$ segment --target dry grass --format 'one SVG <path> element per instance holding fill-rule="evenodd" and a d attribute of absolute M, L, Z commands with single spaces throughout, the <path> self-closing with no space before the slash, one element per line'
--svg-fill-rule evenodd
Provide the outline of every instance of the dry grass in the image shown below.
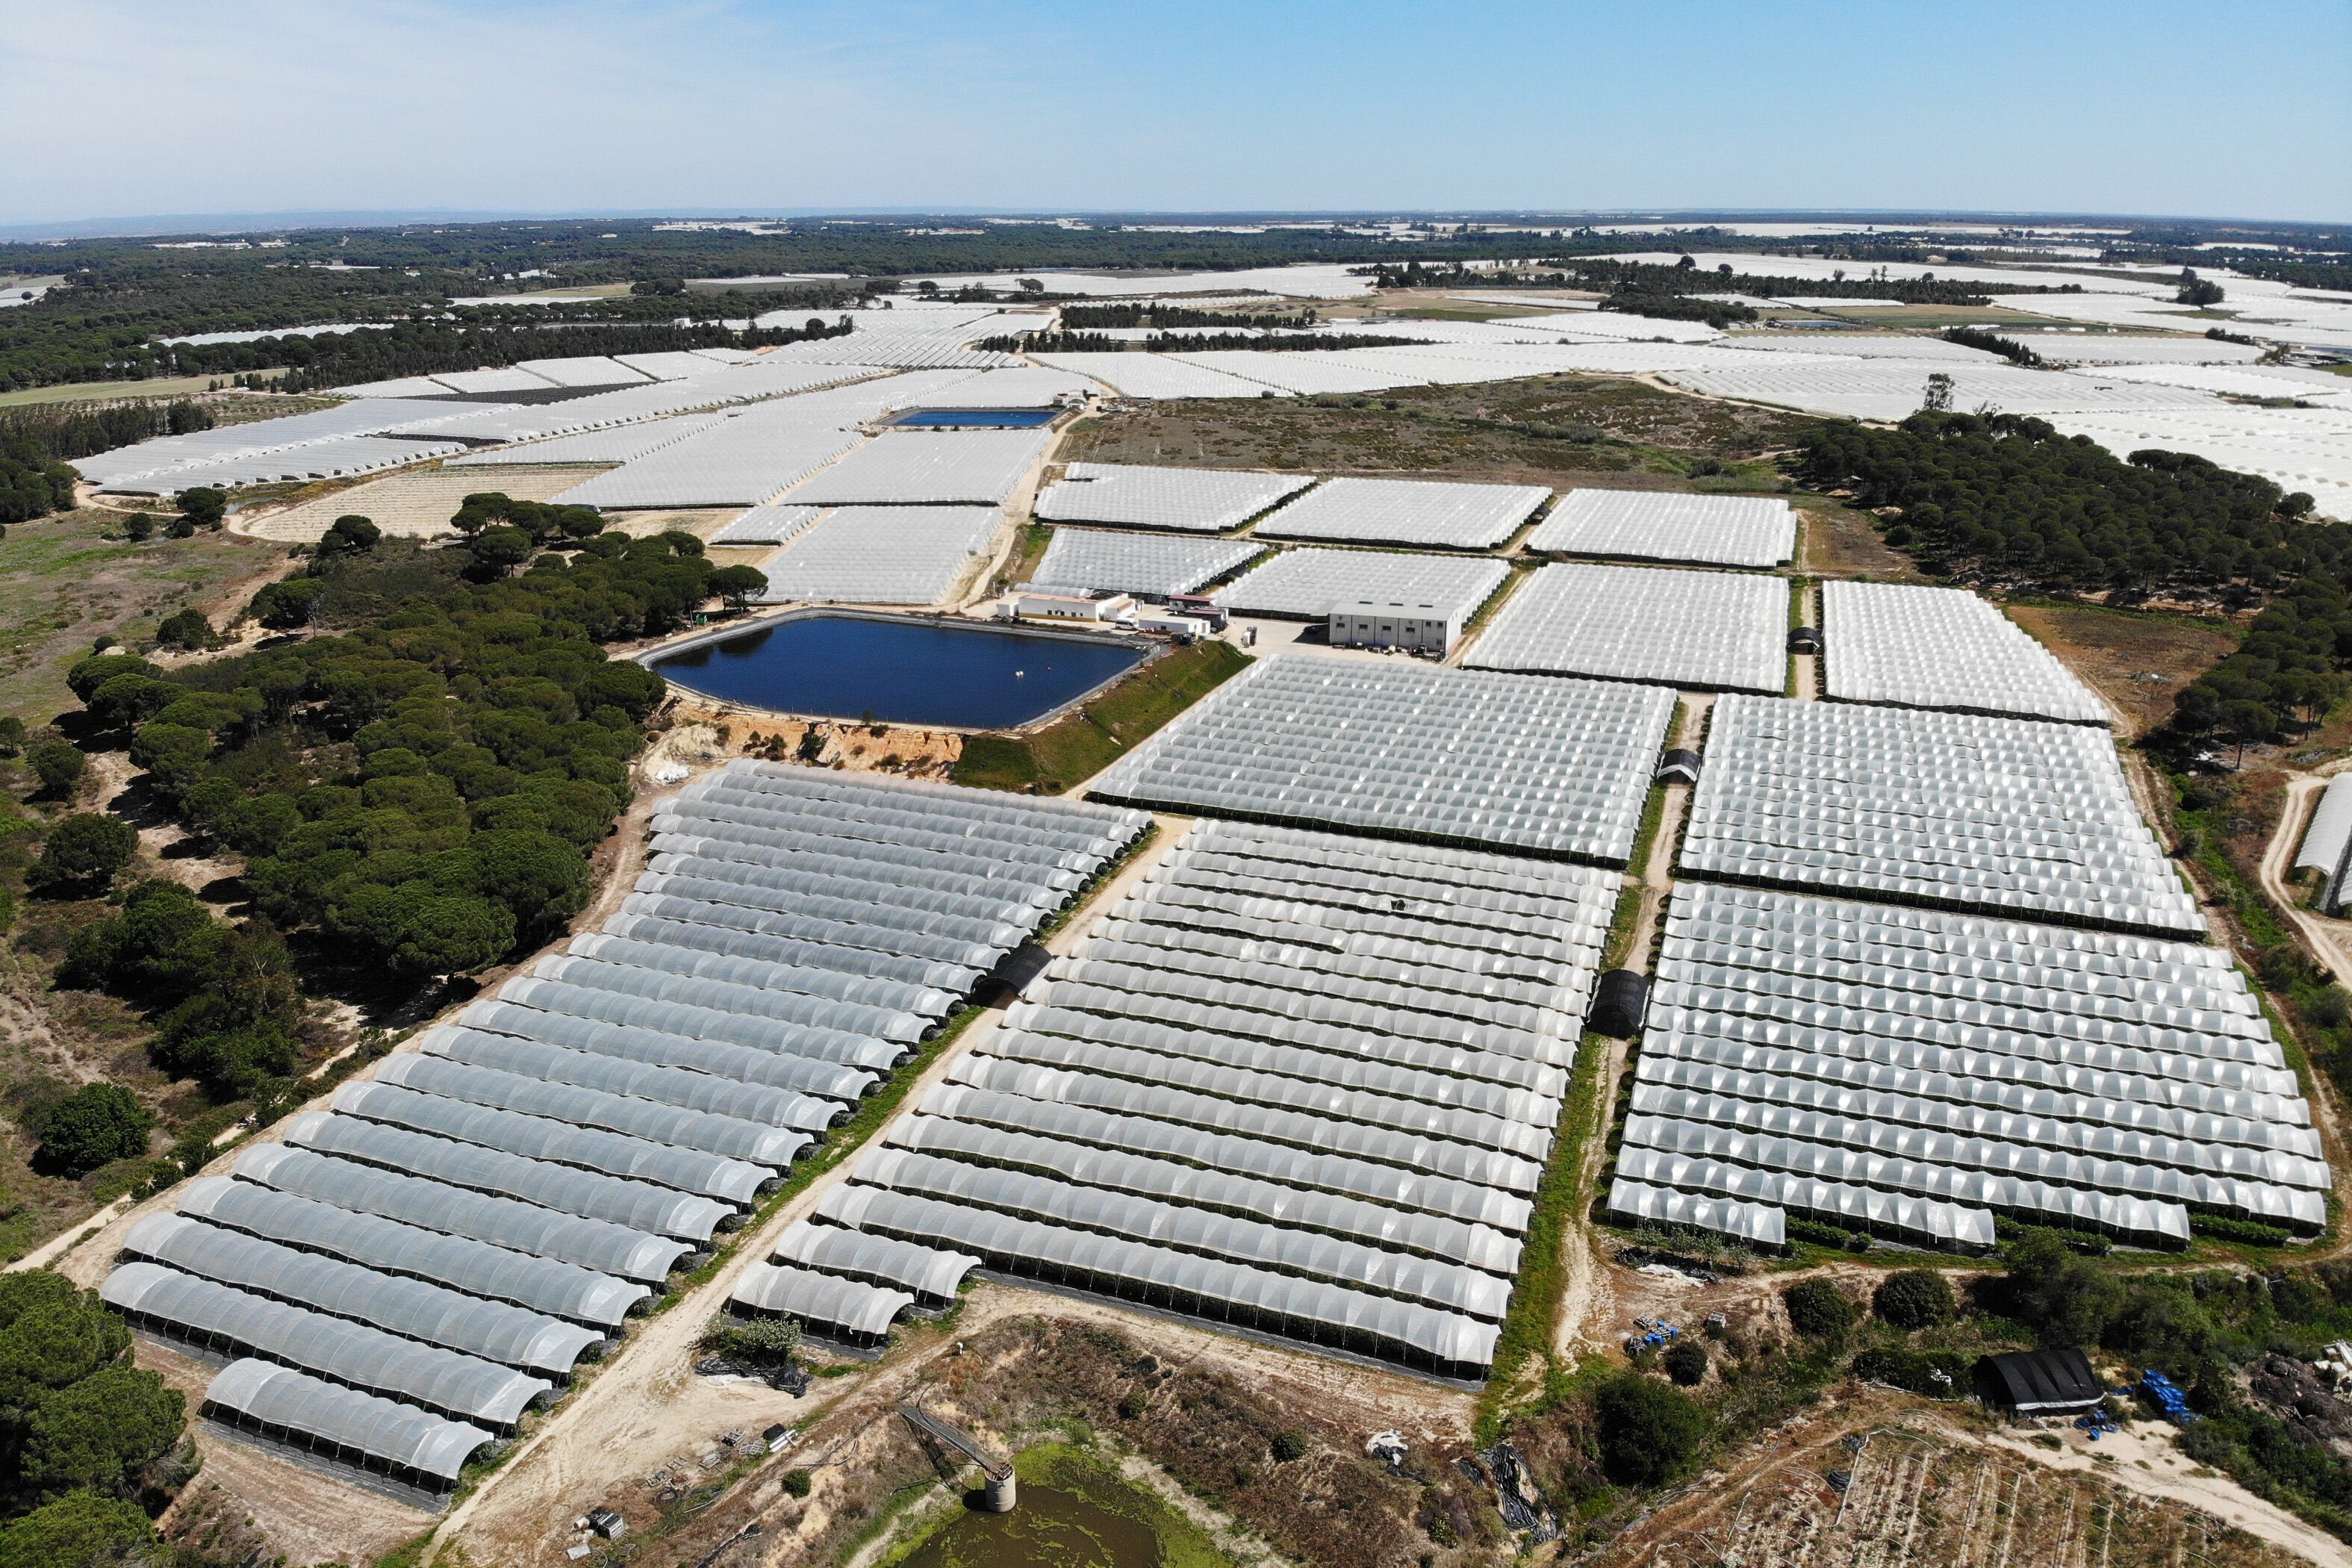
<path fill-rule="evenodd" d="M 349 513 L 366 516 L 388 535 L 425 538 L 449 531 L 448 521 L 467 494 L 495 490 L 520 500 L 545 500 L 604 470 L 603 465 L 572 467 L 451 468 L 439 466 L 392 474 L 240 522 L 242 530 L 270 541 L 316 542 L 337 518 Z"/>
<path fill-rule="evenodd" d="M 2130 734 L 2144 733 L 2168 719 L 2178 692 L 2236 647 L 2241 633 L 2232 624 L 2174 615 L 2125 611 L 2084 605 L 2020 604 L 2008 607 L 2011 617 L 2046 645 L 2076 674 L 2127 716 Z"/>

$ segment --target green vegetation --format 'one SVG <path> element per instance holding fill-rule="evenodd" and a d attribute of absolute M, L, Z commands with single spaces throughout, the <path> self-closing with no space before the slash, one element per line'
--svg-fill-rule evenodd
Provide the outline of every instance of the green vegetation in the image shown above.
<path fill-rule="evenodd" d="M 79 1177 L 112 1162 L 143 1156 L 155 1119 L 153 1113 L 130 1091 L 110 1083 L 90 1083 L 47 1107 L 38 1116 L 36 1131 L 40 1140 L 37 1163 L 66 1176 Z"/>
<path fill-rule="evenodd" d="M 1918 1268 L 1895 1270 L 1884 1278 L 1873 1295 L 1873 1310 L 1880 1320 L 1905 1331 L 1927 1328 L 1950 1321 L 1957 1313 L 1956 1297 L 1947 1279 L 1935 1269 Z"/>
<path fill-rule="evenodd" d="M 1658 1486 L 1681 1473 L 1696 1455 L 1706 1431 L 1706 1418 L 1699 1405 L 1689 1396 L 1637 1373 L 1626 1372 L 1603 1382 L 1592 1394 L 1604 1468 L 1612 1480 L 1633 1486 Z"/>
<path fill-rule="evenodd" d="M 67 462 L 159 435 L 174 435 L 212 426 L 215 421 L 210 408 L 182 398 L 172 402 L 132 400 L 105 405 L 48 405 L 0 412 L 0 527 L 72 509 L 77 478 Z"/>
<path fill-rule="evenodd" d="M 1997 354 L 2020 366 L 2039 367 L 2043 363 L 2042 357 L 2030 347 L 2015 340 L 1987 330 L 1962 325 L 1947 328 L 1941 334 L 1944 341 Z"/>
<path fill-rule="evenodd" d="M 1801 1334 L 1818 1339 L 1830 1339 L 1843 1334 L 1857 1322 L 1862 1315 L 1856 1305 L 1832 1279 L 1818 1277 L 1802 1280 L 1782 1292 L 1782 1302 L 1791 1324 Z"/>
<path fill-rule="evenodd" d="M 1885 430 L 1845 423 L 1818 425 L 1807 437 L 1795 468 L 1800 479 L 1822 489 L 1853 490 L 1858 507 L 1900 509 L 1887 542 L 1911 551 L 1927 571 L 2063 594 L 2106 590 L 2132 599 L 2160 592 L 2251 604 L 2315 572 L 2334 569 L 2352 552 L 2352 524 L 2308 524 L 2312 499 L 2189 456 L 2145 450 L 2121 461 L 2087 438 L 2063 437 L 2043 421 L 2016 416 L 1922 413 Z"/>
<path fill-rule="evenodd" d="M 0 1477 L 0 1562 L 58 1568 L 118 1561 L 130 1550 L 152 1543 L 153 1532 L 134 1500 L 167 1489 L 185 1473 L 168 1474 L 162 1462 L 182 1447 L 185 1415 L 184 1397 L 155 1374 L 129 1366 L 130 1330 L 96 1297 L 52 1273 L 37 1271 L 0 1276 L 0 1450 L 12 1458 Z"/>
<path fill-rule="evenodd" d="M 729 1311 L 717 1316 L 702 1336 L 701 1347 L 733 1361 L 764 1368 L 783 1369 L 794 1364 L 802 1343 L 799 1324 L 788 1317 L 740 1317 Z"/>
<path fill-rule="evenodd" d="M 1170 650 L 1129 675 L 1107 691 L 1045 727 L 1019 735 L 976 735 L 968 739 L 953 773 L 954 782 L 979 788 L 1056 795 L 1092 777 L 1248 664 L 1248 657 L 1228 643 L 1212 640 Z"/>
<path fill-rule="evenodd" d="M 86 813 L 67 816 L 49 830 L 44 841 L 42 856 L 26 875 L 28 885 L 49 893 L 101 890 L 128 862 L 139 845 L 136 830 L 127 823 L 111 816 Z"/>

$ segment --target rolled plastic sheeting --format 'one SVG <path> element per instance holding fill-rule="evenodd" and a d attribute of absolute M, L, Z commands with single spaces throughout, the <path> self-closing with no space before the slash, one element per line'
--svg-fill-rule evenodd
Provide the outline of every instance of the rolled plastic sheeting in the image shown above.
<path fill-rule="evenodd" d="M 215 1377 L 205 1393 L 205 1407 L 272 1434 L 289 1435 L 313 1448 L 453 1488 L 471 1457 L 495 1440 L 494 1435 L 467 1424 L 451 1421 L 260 1361 L 247 1358 L 232 1363 Z"/>
<path fill-rule="evenodd" d="M 553 1393 L 553 1383 L 481 1358 L 420 1342 L 147 1262 L 134 1261 L 120 1265 L 99 1287 L 102 1300 L 132 1321 L 176 1339 L 215 1350 L 227 1349 L 296 1366 L 356 1387 L 510 1430 L 534 1402 Z"/>

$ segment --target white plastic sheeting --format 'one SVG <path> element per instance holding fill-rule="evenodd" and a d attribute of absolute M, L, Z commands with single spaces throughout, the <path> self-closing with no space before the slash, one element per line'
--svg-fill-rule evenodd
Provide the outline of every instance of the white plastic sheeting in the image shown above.
<path fill-rule="evenodd" d="M 1000 504 L 1008 499 L 1052 439 L 1048 431 L 946 430 L 889 430 L 793 490 L 792 500 L 805 504 L 859 505 Z"/>
<path fill-rule="evenodd" d="M 1695 793 L 1679 864 L 1686 874 L 2167 934 L 2203 934 L 2199 906 L 2137 811 L 2109 735 L 2091 726 L 1731 695 L 1718 700 L 1710 718 L 1706 764 Z"/>
<path fill-rule="evenodd" d="M 1489 550 L 1509 540 L 1550 497 L 1544 487 L 1339 477 L 1326 482 L 1260 522 L 1257 531 L 1264 535 L 1318 541 L 1396 544 L 1465 550 Z"/>
<path fill-rule="evenodd" d="M 1990 603 L 1965 590 L 1832 580 L 1822 584 L 1822 629 L 1827 692 L 1833 700 L 2107 724 L 2113 718 L 2106 705 L 2052 653 Z"/>
<path fill-rule="evenodd" d="M 707 542 L 715 546 L 767 545 L 780 546 L 789 543 L 816 522 L 823 510 L 817 507 L 793 504 L 766 504 L 751 509 L 724 524 L 710 536 Z"/>
<path fill-rule="evenodd" d="M 446 466 L 455 468 L 628 462 L 716 426 L 726 416 L 716 413 L 697 413 L 561 436 L 476 452 L 449 459 Z"/>
<path fill-rule="evenodd" d="M 1037 363 L 1106 384 L 1120 395 L 1147 399 L 1248 397 L 1287 395 L 1260 382 L 1189 363 L 1171 355 L 1108 352 L 1082 352 L 1035 355 Z"/>
<path fill-rule="evenodd" d="M 1462 660 L 1469 668 L 1656 682 L 1685 689 L 1780 692 L 1786 684 L 1789 584 L 1774 576 L 1561 563 L 1543 565 L 1504 605 Z"/>
<path fill-rule="evenodd" d="M 1263 553 L 1263 547 L 1248 541 L 1193 539 L 1087 529 L 1057 528 L 1030 580 L 1037 587 L 1126 593 L 1158 598 L 1193 592 L 1205 584 L 1231 573 Z"/>
<path fill-rule="evenodd" d="M 898 1288 L 911 1293 L 918 1301 L 944 1306 L 954 1300 L 970 1271 L 982 1261 L 972 1255 L 921 1247 L 875 1235 L 801 1219 L 791 1224 L 776 1243 L 773 1261 L 794 1264 L 845 1278 Z"/>
<path fill-rule="evenodd" d="M 832 511 L 761 566 L 769 581 L 761 603 L 844 603 L 931 605 L 956 588 L 1003 524 L 1003 513 L 992 506 L 849 506 Z"/>
<path fill-rule="evenodd" d="M 793 1318 L 817 1335 L 868 1344 L 885 1338 L 895 1318 L 915 1303 L 913 1295 L 790 1264 L 755 1263 L 741 1275 L 730 1297 L 735 1305 Z"/>
<path fill-rule="evenodd" d="M 1070 463 L 1060 479 L 1042 491 L 1034 510 L 1041 520 L 1060 522 L 1079 521 L 1190 531 L 1223 531 L 1237 528 L 1314 482 L 1312 476 L 1142 465 Z"/>
<path fill-rule="evenodd" d="M 2296 1083 L 2254 997 L 2225 952 L 2190 943 L 1766 890 L 1685 884 L 1670 907 L 1634 1092 L 1620 1175 L 1699 1196 L 1758 1198 L 1794 1182 L 1878 1194 L 1884 1201 L 1957 1205 L 1979 1215 L 2096 1228 L 2142 1245 L 2185 1245 L 2191 1210 L 2315 1231 L 2332 1183 Z M 1819 1193 L 1789 1206 L 1852 1224 L 1853 1210 L 1822 1211 Z M 1917 1228 L 1915 1216 L 1895 1212 L 1882 1223 L 1897 1233 Z"/>
<path fill-rule="evenodd" d="M 494 1439 L 492 1434 L 471 1425 L 444 1419 L 256 1359 L 235 1361 L 214 1378 L 205 1394 L 205 1409 L 212 1415 L 366 1468 L 385 1470 L 442 1489 L 454 1487 L 469 1459 Z"/>
<path fill-rule="evenodd" d="M 1531 551 L 1680 563 L 1767 568 L 1790 562 L 1796 549 L 1797 515 L 1787 502 L 1772 498 L 1601 489 L 1574 489 L 1565 495 L 1527 542 Z"/>
<path fill-rule="evenodd" d="M 2324 881 L 2323 898 L 2329 908 L 2339 902 L 2348 858 L 2352 860 L 2352 773 L 2332 778 L 2316 804 L 2294 862 L 2296 870 L 2313 869 L 2320 872 Z"/>
<path fill-rule="evenodd" d="M 1278 654 L 1259 660 L 1103 774 L 1090 789 L 1094 798 L 1219 816 L 1622 864 L 1630 855 L 1675 699 L 1665 689 Z"/>
<path fill-rule="evenodd" d="M 1183 1289 L 1171 1302 L 1223 1318 L 1235 1302 L 1270 1300 L 1264 1284 L 1227 1300 L 1232 1281 L 1270 1273 L 1318 1288 L 1259 1326 L 1317 1342 L 1351 1344 L 1379 1300 L 1441 1315 L 1397 1320 L 1370 1349 L 1451 1372 L 1476 1371 L 1491 1342 L 1456 1321 L 1492 1326 L 1502 1318 L 1615 900 L 1616 877 L 1590 868 L 1232 822 L 1202 821 L 1066 957 L 1053 961 L 994 1031 L 851 1170 L 853 1187 L 830 1198 L 816 1217 L 859 1235 L 953 1248 L 1012 1271 L 1151 1300 L 1171 1276 Z M 1157 1260 L 1163 1251 L 1192 1259 L 1190 1277 Z"/>
<path fill-rule="evenodd" d="M 157 437 L 75 461 L 70 465 L 86 479 L 104 489 L 121 488 L 133 480 L 142 491 L 166 492 L 214 481 L 243 464 L 268 469 L 276 454 L 278 466 L 293 472 L 306 462 L 299 448 L 381 436 L 398 428 L 436 447 L 431 451 L 403 441 L 388 444 L 426 457 L 461 441 L 454 421 L 468 412 L 465 405 L 422 400 L 361 398 L 310 412 L 219 426 L 208 430 Z"/>
<path fill-rule="evenodd" d="M 1449 620 L 1465 624 L 1507 579 L 1510 567 L 1497 558 L 1303 547 L 1276 553 L 1213 595 L 1214 602 L 1235 615 L 1316 620 L 1362 601 L 1426 605 Z"/>

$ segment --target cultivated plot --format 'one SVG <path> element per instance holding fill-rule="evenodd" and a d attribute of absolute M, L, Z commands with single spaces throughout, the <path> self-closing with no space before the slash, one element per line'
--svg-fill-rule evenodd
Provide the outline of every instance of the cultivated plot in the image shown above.
<path fill-rule="evenodd" d="M 1095 799 L 1203 815 L 1492 848 L 1621 865 L 1630 857 L 1675 698 L 1665 689 L 1290 654 L 1264 658 L 1101 776 L 1089 789 Z"/>
<path fill-rule="evenodd" d="M 982 506 L 839 507 L 760 568 L 770 581 L 762 603 L 847 603 L 929 605 L 946 597 L 991 542 L 1004 520 L 998 509 Z"/>
<path fill-rule="evenodd" d="M 2106 705 L 2050 651 L 1986 601 L 1967 591 L 1921 586 L 1831 581 L 1822 585 L 1823 660 L 1828 695 L 1836 700 L 2105 724 L 2113 721 Z"/>
<path fill-rule="evenodd" d="M 1732 695 L 1716 704 L 1679 865 L 1689 875 L 2164 934 L 2204 934 L 2200 909 L 2136 809 L 2109 734 L 2092 726 Z"/>
<path fill-rule="evenodd" d="M 1089 591 L 1115 591 L 1160 598 L 1188 593 L 1242 566 L 1263 552 L 1264 547 L 1246 540 L 1199 539 L 1098 530 L 1057 528 L 1031 580 L 1036 586 Z"/>
<path fill-rule="evenodd" d="M 1381 552 L 1309 548 L 1280 552 L 1213 595 L 1215 603 L 1238 615 L 1314 620 L 1360 602 L 1426 604 L 1458 624 L 1466 622 L 1508 578 L 1509 567 L 1500 559 Z"/>
<path fill-rule="evenodd" d="M 1496 616 L 1462 662 L 1471 668 L 1660 683 L 1690 689 L 1781 692 L 1786 685 L 1789 586 L 1778 576 L 1553 563 L 1538 569 Z"/>
<path fill-rule="evenodd" d="M 1789 504 L 1774 498 L 1698 495 L 1630 490 L 1577 489 L 1567 492 L 1527 542 L 1528 550 L 1549 552 L 1736 566 L 1769 567 L 1788 563 L 1795 553 L 1797 517 Z"/>
<path fill-rule="evenodd" d="M 1336 542 L 1386 543 L 1465 550 L 1489 550 L 1506 542 L 1549 499 L 1549 491 L 1542 487 L 1342 478 L 1331 479 L 1262 521 L 1256 531 L 1270 536 Z"/>
<path fill-rule="evenodd" d="M 2186 1246 L 2197 1213 L 2315 1231 L 2324 1222 L 2329 1177 L 2305 1100 L 2254 998 L 2227 952 L 2188 943 L 1760 889 L 1684 884 L 1672 901 L 1619 1164 L 1620 1211 L 1639 1215 L 1650 1190 L 1734 1202 L 1723 1218 L 1771 1231 L 1788 1215 L 1950 1247 L 1990 1248 L 1996 1217 L 2095 1230 L 2137 1246 Z"/>
<path fill-rule="evenodd" d="M 392 475 L 237 525 L 258 538 L 315 543 L 341 515 L 361 515 L 371 519 L 383 533 L 396 537 L 428 538 L 451 532 L 450 521 L 467 494 L 496 489 L 517 500 L 545 500 L 593 476 L 586 468 L 533 467 L 491 476 L 471 469 L 453 469 L 446 464 L 438 468 Z"/>
<path fill-rule="evenodd" d="M 1060 479 L 1042 490 L 1035 508 L 1036 517 L 1048 521 L 1088 522 L 1189 531 L 1223 531 L 1235 529 L 1314 482 L 1310 476 L 1136 465 L 1071 463 Z"/>
<path fill-rule="evenodd" d="M 783 545 L 792 542 L 815 523 L 824 510 L 815 506 L 770 503 L 750 509 L 723 524 L 706 541 L 709 544 L 732 546 Z"/>
<path fill-rule="evenodd" d="M 551 1397 L 680 1267 L 691 1267 L 784 1171 L 1147 826 L 1140 814 L 740 762 L 658 805 L 651 862 L 621 912 L 384 1063 L 373 1080 L 344 1084 L 327 1110 L 292 1118 L 282 1141 L 247 1148 L 226 1178 L 183 1188 L 179 1208 L 134 1226 L 103 1294 L 144 1328 L 214 1352 L 251 1358 L 334 1392 L 274 1415 L 236 1405 L 282 1436 L 349 1454 L 346 1408 L 391 1421 L 463 1423 L 488 1438 Z M 446 1489 L 455 1468 L 425 1464 L 409 1479 Z"/>
<path fill-rule="evenodd" d="M 930 1093 L 819 1211 L 821 1226 L 982 1259 L 995 1268 L 1458 1375 L 1484 1375 L 1510 1293 L 1616 894 L 1613 876 L 1589 868 L 1232 823 L 1202 823 Z"/>
<path fill-rule="evenodd" d="M 940 430 L 937 431 L 889 431 L 796 489 L 792 498 L 796 502 L 824 505 L 999 504 L 1007 500 L 1045 448 L 1051 435 L 1041 431 Z"/>

